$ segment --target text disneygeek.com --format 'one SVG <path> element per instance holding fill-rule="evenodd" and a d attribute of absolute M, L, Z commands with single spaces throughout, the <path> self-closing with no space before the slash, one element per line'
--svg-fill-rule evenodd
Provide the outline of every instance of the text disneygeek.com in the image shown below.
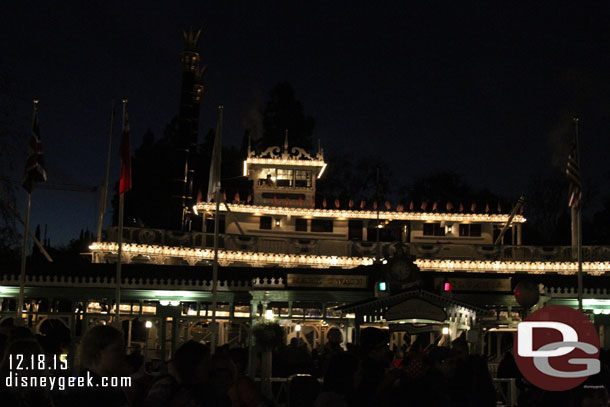
<path fill-rule="evenodd" d="M 88 371 L 85 376 L 72 376 L 68 377 L 62 376 L 24 376 L 17 373 L 13 373 L 6 377 L 4 385 L 8 388 L 46 388 L 52 391 L 57 390 L 63 391 L 67 388 L 93 388 L 97 387 L 106 388 L 131 387 L 131 377 L 97 377 L 95 381 L 93 376 Z"/>

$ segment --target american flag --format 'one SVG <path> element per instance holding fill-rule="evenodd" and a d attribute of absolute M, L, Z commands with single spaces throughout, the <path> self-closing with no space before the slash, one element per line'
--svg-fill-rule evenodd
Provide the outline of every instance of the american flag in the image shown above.
<path fill-rule="evenodd" d="M 566 168 L 566 176 L 570 182 L 569 191 L 569 207 L 578 208 L 582 203 L 582 192 L 580 174 L 578 151 L 577 139 L 575 138 L 571 151 L 568 157 Z M 579 119 L 574 119 L 576 127 Z"/>
<path fill-rule="evenodd" d="M 31 193 L 36 183 L 47 181 L 47 175 L 44 167 L 42 153 L 42 146 L 40 136 L 37 100 L 34 103 L 34 112 L 32 132 L 30 140 L 28 152 L 22 184 L 25 189 L 30 193 Z"/>
<path fill-rule="evenodd" d="M 130 140 L 130 129 L 127 111 L 127 103 L 124 99 L 123 112 L 123 117 L 122 134 L 120 143 L 119 154 L 121 158 L 121 174 L 119 186 L 119 191 L 120 195 L 128 191 L 132 188 L 131 165 Z"/>

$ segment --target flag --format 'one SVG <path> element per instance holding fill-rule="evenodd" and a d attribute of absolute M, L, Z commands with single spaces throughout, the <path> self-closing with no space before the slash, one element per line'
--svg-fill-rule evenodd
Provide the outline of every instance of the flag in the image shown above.
<path fill-rule="evenodd" d="M 47 176 L 44 166 L 42 154 L 42 147 L 40 137 L 39 123 L 37 101 L 34 101 L 34 113 L 32 130 L 26 162 L 22 184 L 25 189 L 30 193 L 32 192 L 34 185 L 38 182 L 43 182 L 47 180 Z"/>
<path fill-rule="evenodd" d="M 122 132 L 119 150 L 119 154 L 121 159 L 121 174 L 119 186 L 119 193 L 121 195 L 128 191 L 132 188 L 130 141 L 130 129 L 127 111 L 127 101 L 123 99 L 123 105 Z"/>
<path fill-rule="evenodd" d="M 578 208 L 582 202 L 582 193 L 580 177 L 580 173 L 578 151 L 577 143 L 575 139 L 572 149 L 568 157 L 566 168 L 566 176 L 570 182 L 569 189 L 569 207 Z"/>
<path fill-rule="evenodd" d="M 207 197 L 207 201 L 210 202 L 214 199 L 216 192 L 221 186 L 220 176 L 221 178 L 221 166 L 222 146 L 223 106 L 219 104 L 219 117 L 217 125 L 213 148 L 210 169 Z"/>

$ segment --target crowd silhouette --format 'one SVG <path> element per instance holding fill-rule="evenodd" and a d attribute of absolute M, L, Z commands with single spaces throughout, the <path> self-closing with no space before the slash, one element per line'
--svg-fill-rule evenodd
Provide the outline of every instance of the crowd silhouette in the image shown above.
<path fill-rule="evenodd" d="M 33 367 L 43 354 L 47 361 L 56 360 L 67 351 L 50 337 L 34 333 L 26 327 L 11 327 L 0 333 L 1 375 L 0 398 L 2 406 L 74 407 L 79 406 L 128 407 L 269 407 L 277 405 L 292 407 L 449 406 L 461 407 L 497 406 L 498 394 L 489 371 L 487 357 L 469 353 L 469 345 L 463 335 L 444 347 L 429 341 L 429 335 L 421 335 L 411 343 L 407 334 L 402 348 L 389 349 L 387 331 L 375 328 L 362 328 L 358 346 L 344 342 L 341 331 L 333 327 L 328 333 L 326 344 L 319 349 L 311 349 L 302 338 L 292 338 L 289 344 L 273 349 L 273 377 L 286 378 L 286 395 L 282 400 L 261 392 L 260 383 L 247 375 L 250 348 L 220 346 L 212 356 L 208 344 L 191 341 L 184 342 L 167 361 L 147 360 L 140 346 L 136 345 L 126 354 L 124 333 L 109 325 L 98 325 L 89 329 L 80 340 L 75 353 L 69 354 L 64 368 L 42 369 Z M 531 385 L 521 375 L 509 349 L 498 367 L 497 378 L 515 378 L 519 392 L 518 406 L 564 406 L 587 407 L 608 406 L 609 370 L 610 354 L 601 352 L 602 371 L 574 390 L 562 392 L 546 392 Z M 50 378 L 85 378 L 89 385 L 60 388 L 56 386 L 20 386 L 14 384 L 34 376 Z M 103 380 L 108 377 L 129 377 L 129 386 L 103 386 Z M 31 369 L 16 368 L 17 355 Z M 261 357 L 255 359 L 254 372 L 260 372 Z M 273 382 L 273 390 L 278 391 L 278 382 Z"/>

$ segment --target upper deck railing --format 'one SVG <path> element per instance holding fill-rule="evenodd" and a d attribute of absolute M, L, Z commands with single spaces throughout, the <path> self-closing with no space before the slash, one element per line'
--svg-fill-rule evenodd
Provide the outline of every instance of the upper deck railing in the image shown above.
<path fill-rule="evenodd" d="M 408 253 L 422 259 L 490 260 L 532 262 L 567 262 L 574 261 L 571 246 L 530 246 L 463 244 L 449 243 L 407 243 L 402 246 Z M 377 249 L 376 242 L 320 239 L 282 238 L 221 234 L 220 247 L 227 250 L 270 253 L 305 254 L 331 256 L 366 257 L 376 257 Z M 161 229 L 125 227 L 123 239 L 124 243 L 134 243 L 146 245 L 175 246 L 197 248 L 213 248 L 213 237 L 212 233 L 171 231 Z M 583 261 L 610 261 L 610 246 L 583 246 Z M 380 242 L 382 257 L 392 257 L 401 243 L 395 242 Z M 112 227 L 107 230 L 107 241 L 117 241 L 118 228 Z"/>

